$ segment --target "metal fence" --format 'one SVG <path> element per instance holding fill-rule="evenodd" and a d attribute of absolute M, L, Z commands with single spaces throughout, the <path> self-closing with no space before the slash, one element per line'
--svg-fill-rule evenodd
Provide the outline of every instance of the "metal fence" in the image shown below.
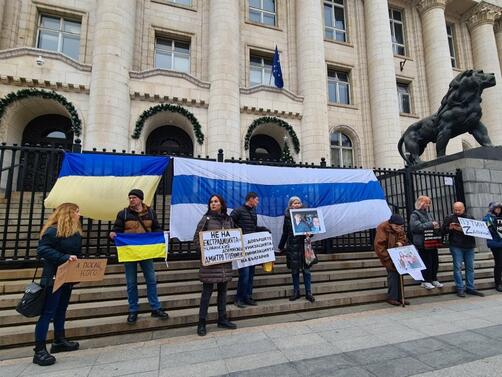
<path fill-rule="evenodd" d="M 48 214 L 42 203 L 56 181 L 64 154 L 64 150 L 56 147 L 21 146 L 1 144 L 0 149 L 0 265 L 15 264 L 29 264 L 36 260 L 36 247 L 39 237 L 39 232 Z M 419 195 L 427 195 L 432 197 L 434 202 L 433 214 L 436 219 L 442 219 L 450 212 L 451 204 L 455 201 L 464 199 L 462 178 L 460 170 L 454 174 L 425 172 L 408 169 L 373 169 L 394 212 L 399 213 L 408 219 L 414 207 L 415 198 Z M 111 222 L 82 218 L 84 234 L 83 241 L 83 254 L 87 257 L 105 257 L 115 260 L 116 251 L 108 236 L 112 226 Z M 316 252 L 327 253 L 346 251 L 363 251 L 372 249 L 374 230 L 368 230 L 320 241 L 315 243 Z M 165 171 L 160 183 L 152 206 L 156 212 L 163 229 L 169 230 L 170 197 L 173 172 L 171 163 L 169 168 Z M 225 162 L 276 166 L 305 167 L 331 169 L 340 167 L 328 166 L 324 159 L 318 164 L 291 164 L 279 162 L 255 161 L 229 159 L 225 160 L 221 149 L 216 160 Z M 191 242 L 182 242 L 172 238 L 170 246 L 170 259 L 195 259 L 199 258 Z M 73 152 L 80 152 L 80 144 L 74 144 Z M 97 153 L 118 153 L 102 151 Z M 94 150 L 81 153 L 98 152 Z"/>

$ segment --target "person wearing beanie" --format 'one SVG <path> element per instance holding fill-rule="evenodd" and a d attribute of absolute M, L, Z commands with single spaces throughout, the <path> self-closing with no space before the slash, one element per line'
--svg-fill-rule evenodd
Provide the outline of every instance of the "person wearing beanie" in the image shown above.
<path fill-rule="evenodd" d="M 290 214 L 290 209 L 298 209 L 303 207 L 301 199 L 297 196 L 291 196 L 288 202 L 288 206 L 285 211 L 285 216 L 283 226 L 283 232 L 278 247 L 281 253 L 286 250 L 286 258 L 287 266 L 291 271 L 293 283 L 293 293 L 288 300 L 294 301 L 300 298 L 300 271 L 302 271 L 304 280 L 305 290 L 305 298 L 312 303 L 315 301 L 311 287 L 311 275 L 310 266 L 307 265 L 305 259 L 305 239 L 311 236 L 309 232 L 304 235 L 295 236 L 293 232 L 292 221 Z"/>
<path fill-rule="evenodd" d="M 489 211 L 482 220 L 485 221 L 492 236 L 492 240 L 487 240 L 487 246 L 492 251 L 495 263 L 494 268 L 494 273 L 495 289 L 500 292 L 502 292 L 502 217 L 502 202 L 492 202 L 489 206 Z"/>
<path fill-rule="evenodd" d="M 380 224 L 376 229 L 374 244 L 374 249 L 382 264 L 386 268 L 388 276 L 387 277 L 388 293 L 386 302 L 395 306 L 401 305 L 401 301 L 400 276 L 396 269 L 388 252 L 388 249 L 403 246 L 408 243 L 406 237 L 404 229 L 404 220 L 399 214 L 393 214 L 388 220 Z M 404 303 L 409 306 L 409 302 L 405 300 Z"/>
<path fill-rule="evenodd" d="M 137 321 L 139 307 L 138 302 L 137 271 L 137 263 L 141 266 L 147 287 L 147 296 L 151 309 L 151 316 L 163 319 L 167 319 L 168 315 L 161 306 L 157 294 L 157 285 L 153 258 L 136 262 L 125 262 L 124 266 L 126 278 L 129 308 L 129 312 L 126 323 L 133 324 Z M 109 236 L 113 240 L 117 233 L 134 233 L 161 232 L 163 231 L 158 221 L 154 211 L 143 203 L 144 195 L 143 191 L 139 189 L 133 189 L 128 193 L 129 205 L 118 213 L 112 231 Z"/>
<path fill-rule="evenodd" d="M 485 294 L 475 289 L 474 278 L 474 261 L 475 253 L 474 249 L 476 245 L 475 238 L 472 236 L 465 235 L 459 222 L 459 218 L 475 219 L 467 213 L 463 202 L 455 202 L 453 205 L 453 213 L 445 218 L 443 222 L 442 229 L 442 234 L 448 234 L 450 252 L 453 260 L 453 274 L 457 292 L 457 296 L 464 297 L 468 294 L 483 297 Z M 462 274 L 462 264 L 465 264 L 465 287 L 464 284 Z"/>

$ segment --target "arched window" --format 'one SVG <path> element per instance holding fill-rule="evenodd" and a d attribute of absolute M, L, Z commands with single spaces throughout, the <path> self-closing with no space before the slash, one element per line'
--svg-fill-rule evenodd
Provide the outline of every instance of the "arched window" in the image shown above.
<path fill-rule="evenodd" d="M 336 132 L 331 133 L 330 139 L 331 149 L 331 163 L 336 166 L 353 166 L 354 162 L 353 151 L 353 145 L 351 140 L 348 136 L 341 132 L 336 131 Z"/>

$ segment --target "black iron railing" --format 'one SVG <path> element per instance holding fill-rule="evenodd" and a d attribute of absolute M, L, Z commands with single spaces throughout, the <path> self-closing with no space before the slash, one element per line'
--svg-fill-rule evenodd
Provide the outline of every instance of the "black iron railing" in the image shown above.
<path fill-rule="evenodd" d="M 27 263 L 36 260 L 36 248 L 40 229 L 48 215 L 42 203 L 56 181 L 65 150 L 56 147 L 22 146 L 1 144 L 0 149 L 0 265 Z M 374 169 L 375 174 L 381 184 L 389 204 L 395 213 L 399 213 L 408 219 L 414 207 L 415 198 L 419 195 L 428 195 L 434 199 L 433 214 L 436 219 L 442 219 L 450 212 L 451 204 L 456 200 L 464 201 L 462 177 L 460 170 L 455 174 L 414 171 L 410 169 Z M 83 218 L 82 222 L 84 231 L 83 252 L 86 257 L 106 257 L 112 259 L 116 258 L 116 251 L 108 236 L 113 223 Z M 316 242 L 314 246 L 318 252 L 329 253 L 344 251 L 363 251 L 372 249 L 374 230 L 367 230 Z M 169 230 L 170 198 L 173 172 L 171 163 L 162 178 L 152 205 L 157 214 L 163 229 Z M 216 160 L 225 162 L 275 166 L 310 167 L 331 169 L 340 167 L 328 166 L 323 158 L 319 164 L 306 163 L 288 164 L 281 162 L 225 159 L 221 149 Z M 195 251 L 191 242 L 183 242 L 172 238 L 170 246 L 172 259 L 195 259 L 199 257 Z M 81 152 L 80 146 L 77 142 L 73 147 L 73 152 Z M 92 150 L 82 152 L 115 153 L 125 153 Z M 211 159 L 198 156 L 198 159 Z"/>

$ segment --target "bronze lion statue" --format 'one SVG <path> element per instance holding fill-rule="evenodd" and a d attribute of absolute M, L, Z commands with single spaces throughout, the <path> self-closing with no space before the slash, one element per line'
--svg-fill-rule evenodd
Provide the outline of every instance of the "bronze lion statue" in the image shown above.
<path fill-rule="evenodd" d="M 481 95 L 484 89 L 496 85 L 495 75 L 491 73 L 485 73 L 481 70 L 467 70 L 457 75 L 451 82 L 447 94 L 443 97 L 439 109 L 436 113 L 413 124 L 405 131 L 398 143 L 398 149 L 401 156 L 410 166 L 421 162 L 420 156 L 424 151 L 428 143 L 432 142 L 436 143 L 437 157 L 444 156 L 449 140 L 464 133 L 470 133 L 481 146 L 492 146 L 486 127 L 480 120 L 482 115 L 481 106 Z M 403 150 L 403 143 L 406 151 Z"/>

